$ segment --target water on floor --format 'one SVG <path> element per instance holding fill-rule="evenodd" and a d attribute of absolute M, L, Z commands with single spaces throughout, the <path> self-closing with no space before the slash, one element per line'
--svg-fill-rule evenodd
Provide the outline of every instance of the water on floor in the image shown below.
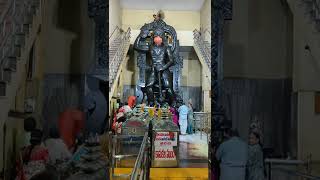
<path fill-rule="evenodd" d="M 180 158 L 180 167 L 197 167 L 201 168 L 209 166 L 208 165 L 208 150 L 207 135 L 204 133 L 197 132 L 197 133 L 189 135 L 181 135 L 179 136 L 180 140 L 179 154 Z"/>

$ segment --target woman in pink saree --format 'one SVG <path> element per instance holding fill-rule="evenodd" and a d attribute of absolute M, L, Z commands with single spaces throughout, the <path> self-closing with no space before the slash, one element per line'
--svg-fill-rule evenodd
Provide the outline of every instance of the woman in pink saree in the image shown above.
<path fill-rule="evenodd" d="M 172 115 L 173 122 L 178 126 L 178 117 L 176 109 L 174 107 L 170 107 L 170 109 L 169 109 Z"/>

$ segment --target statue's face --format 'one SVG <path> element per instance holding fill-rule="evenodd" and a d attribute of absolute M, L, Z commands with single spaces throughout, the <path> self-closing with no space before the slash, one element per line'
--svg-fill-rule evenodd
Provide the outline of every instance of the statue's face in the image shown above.
<path fill-rule="evenodd" d="M 159 46 L 160 45 L 162 44 L 162 38 L 160 36 L 156 36 L 154 39 L 154 43 Z"/>

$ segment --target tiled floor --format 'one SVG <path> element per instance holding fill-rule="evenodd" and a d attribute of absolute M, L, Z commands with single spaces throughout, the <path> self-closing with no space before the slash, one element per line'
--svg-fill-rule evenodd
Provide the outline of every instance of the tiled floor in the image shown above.
<path fill-rule="evenodd" d="M 208 167 L 208 147 L 206 134 L 202 134 L 202 138 L 200 132 L 196 133 L 191 135 L 180 135 L 180 144 L 179 151 L 180 161 L 179 166 L 182 167 L 200 167 L 198 168 Z"/>

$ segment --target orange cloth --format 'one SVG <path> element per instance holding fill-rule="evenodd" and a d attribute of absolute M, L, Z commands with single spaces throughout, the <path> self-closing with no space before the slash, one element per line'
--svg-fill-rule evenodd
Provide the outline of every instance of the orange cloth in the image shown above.
<path fill-rule="evenodd" d="M 129 96 L 128 101 L 128 106 L 129 104 L 130 108 L 134 108 L 133 107 L 136 103 L 136 97 L 134 96 Z"/>
<path fill-rule="evenodd" d="M 85 120 L 85 113 L 82 112 L 82 111 L 75 109 L 68 109 L 66 110 L 60 114 L 58 122 L 58 125 L 60 133 L 61 138 L 63 139 L 69 149 L 70 149 L 75 146 L 76 135 L 81 132 L 84 128 Z"/>

